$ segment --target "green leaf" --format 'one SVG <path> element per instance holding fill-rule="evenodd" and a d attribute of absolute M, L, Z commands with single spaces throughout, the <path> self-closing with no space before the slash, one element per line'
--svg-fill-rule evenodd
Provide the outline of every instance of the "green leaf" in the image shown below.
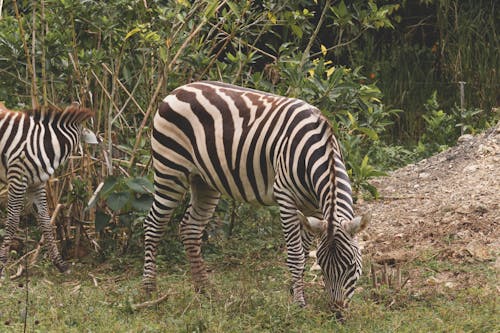
<path fill-rule="evenodd" d="M 125 214 L 119 216 L 119 220 L 120 226 L 125 227 L 130 227 L 135 218 L 133 214 Z"/>
<path fill-rule="evenodd" d="M 378 199 L 379 197 L 379 193 L 376 187 L 366 182 L 362 184 L 363 189 L 367 190 L 372 196 L 374 199 Z"/>
<path fill-rule="evenodd" d="M 147 178 L 145 177 L 137 177 L 135 178 L 131 178 L 126 181 L 126 185 L 133 191 L 137 193 L 145 194 L 146 193 L 153 193 L 154 190 L 152 182 Z"/>
<path fill-rule="evenodd" d="M 150 195 L 143 195 L 133 199 L 132 198 L 131 205 L 134 210 L 141 211 L 148 211 L 150 208 L 153 202 L 153 197 Z"/>
<path fill-rule="evenodd" d="M 212 2 L 208 4 L 206 9 L 205 10 L 204 17 L 208 19 L 212 18 L 214 15 L 217 7 L 219 3 L 219 1 L 212 1 Z"/>
<path fill-rule="evenodd" d="M 131 197 L 130 193 L 128 192 L 116 192 L 111 194 L 110 194 L 106 201 L 109 208 L 115 212 L 119 211 L 120 210 L 130 201 Z"/>
<path fill-rule="evenodd" d="M 237 5 L 232 1 L 228 1 L 227 3 L 233 13 L 238 17 L 242 16 L 240 15 L 240 11 Z"/>
<path fill-rule="evenodd" d="M 94 224 L 95 222 L 95 228 L 96 232 L 100 232 L 107 226 L 108 226 L 110 219 L 111 221 L 111 216 L 110 216 L 102 211 L 97 209 Z"/>
<path fill-rule="evenodd" d="M 376 131 L 370 128 L 364 127 L 359 127 L 358 130 L 369 137 L 370 139 L 374 141 L 378 141 L 379 139 L 378 135 Z"/>
<path fill-rule="evenodd" d="M 293 24 L 290 26 L 293 32 L 298 38 L 302 38 L 303 34 L 302 28 L 300 26 Z"/>
<path fill-rule="evenodd" d="M 125 35 L 125 40 L 129 39 L 131 37 L 137 33 L 141 31 L 141 28 L 137 27 L 128 32 L 126 36 Z"/>
<path fill-rule="evenodd" d="M 107 196 L 115 187 L 118 183 L 120 179 L 118 177 L 114 176 L 109 176 L 105 179 L 104 184 L 100 192 L 101 197 L 107 197 Z"/>

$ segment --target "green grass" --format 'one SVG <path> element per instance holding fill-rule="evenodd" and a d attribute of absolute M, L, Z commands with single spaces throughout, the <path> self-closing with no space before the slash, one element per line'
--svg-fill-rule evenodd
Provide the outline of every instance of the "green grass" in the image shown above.
<path fill-rule="evenodd" d="M 417 259 L 403 266 L 403 278 L 410 277 L 410 282 L 400 291 L 385 287 L 374 289 L 369 277 L 370 257 L 365 255 L 365 272 L 359 283 L 344 323 L 337 322 L 328 308 L 319 273 L 307 271 L 305 275 L 307 307 L 302 310 L 293 303 L 289 292 L 290 276 L 285 265 L 284 245 L 279 224 L 254 218 L 236 226 L 234 235 L 228 240 L 214 229 L 209 243 L 204 245 L 204 254 L 209 268 L 211 285 L 205 295 L 196 294 L 193 289 L 187 264 L 178 241 L 171 240 L 163 243 L 159 262 L 158 291 L 152 298 L 168 293 L 168 299 L 154 306 L 133 311 L 132 305 L 148 300 L 141 288 L 142 261 L 137 257 L 112 257 L 98 264 L 93 257 L 73 264 L 71 274 L 59 274 L 49 262 L 41 257 L 37 266 L 30 270 L 27 332 L 489 332 L 500 332 L 496 271 L 489 262 L 448 260 L 431 251 L 423 252 Z M 14 281 L 6 280 L 0 281 L 0 332 L 22 332 L 26 302 L 26 283 L 23 277 Z M 441 275 L 458 276 L 460 282 L 451 288 L 427 283 L 428 278 Z"/>
<path fill-rule="evenodd" d="M 424 261 L 412 264 L 408 271 L 456 270 L 482 281 L 481 285 L 434 291 L 422 287 L 422 292 L 404 289 L 399 292 L 385 288 L 374 290 L 365 274 L 351 305 L 344 324 L 336 322 L 327 308 L 324 294 L 313 273 L 306 272 L 308 306 L 303 310 L 292 304 L 289 292 L 289 275 L 284 264 L 284 253 L 275 249 L 256 249 L 254 255 L 244 254 L 239 256 L 228 247 L 228 251 L 213 252 L 208 259 L 212 271 L 210 292 L 204 295 L 194 294 L 186 264 L 171 265 L 162 261 L 159 276 L 159 294 L 168 293 L 170 297 L 156 306 L 133 311 L 131 305 L 147 300 L 140 287 L 141 264 L 139 260 L 123 258 L 111 260 L 104 264 L 74 264 L 71 275 L 61 275 L 45 261 L 33 270 L 29 285 L 28 332 L 334 332 L 495 332 L 500 330 L 494 272 L 487 263 L 456 264 L 448 262 L 430 262 L 427 268 Z M 26 295 L 25 282 L 22 278 L 15 281 L 4 280 L 0 288 L 0 332 L 22 332 Z"/>

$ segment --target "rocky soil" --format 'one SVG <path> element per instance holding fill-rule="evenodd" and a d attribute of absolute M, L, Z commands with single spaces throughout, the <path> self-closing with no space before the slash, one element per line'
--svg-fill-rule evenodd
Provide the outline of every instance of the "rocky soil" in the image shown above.
<path fill-rule="evenodd" d="M 465 135 L 460 138 L 458 145 L 441 153 L 393 172 L 388 176 L 377 179 L 372 183 L 379 189 L 380 200 L 360 202 L 356 208 L 359 213 L 368 210 L 372 212 L 372 222 L 368 229 L 362 234 L 364 254 L 380 264 L 399 265 L 404 268 L 406 264 L 417 260 L 424 261 L 436 260 L 450 261 L 454 264 L 484 262 L 498 274 L 500 270 L 500 123 L 495 127 L 477 136 Z M 450 287 L 471 285 L 478 282 L 475 275 L 467 271 L 439 269 L 431 274 L 414 271 L 406 271 L 409 286 L 420 287 L 427 285 Z M 419 280 L 419 275 L 426 277 Z"/>

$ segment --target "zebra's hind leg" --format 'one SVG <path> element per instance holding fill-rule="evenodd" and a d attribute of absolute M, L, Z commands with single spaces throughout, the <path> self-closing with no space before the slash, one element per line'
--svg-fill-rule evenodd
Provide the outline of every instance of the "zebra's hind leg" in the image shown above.
<path fill-rule="evenodd" d="M 14 237 L 19 225 L 20 215 L 23 208 L 25 195 L 27 187 L 26 183 L 16 177 L 10 177 L 8 183 L 8 197 L 7 220 L 5 234 L 2 244 L 0 246 L 0 277 L 2 277 L 4 273 L 4 268 L 8 259 L 11 242 Z"/>
<path fill-rule="evenodd" d="M 293 299 L 299 306 L 304 307 L 306 304 L 304 294 L 304 284 L 303 277 L 305 265 L 305 257 L 304 248 L 302 242 L 301 228 L 299 219 L 296 212 L 295 203 L 292 196 L 288 195 L 286 191 L 280 191 L 275 185 L 275 196 L 280 208 L 280 216 L 285 239 L 287 248 L 287 265 L 292 276 L 292 287 Z"/>
<path fill-rule="evenodd" d="M 60 272 L 66 272 L 69 267 L 67 263 L 63 260 L 57 247 L 56 242 L 54 237 L 53 228 L 50 222 L 50 216 L 48 211 L 46 195 L 45 184 L 41 184 L 34 188 L 29 190 L 33 194 L 34 202 L 36 207 L 38 220 L 40 224 L 47 248 L 48 248 L 49 257 L 54 265 L 55 265 Z"/>
<path fill-rule="evenodd" d="M 154 201 L 148 215 L 144 221 L 144 239 L 145 253 L 142 284 L 144 289 L 148 294 L 156 290 L 156 283 L 157 267 L 156 260 L 158 245 L 164 234 L 166 227 L 170 220 L 173 212 L 184 195 L 186 190 L 178 185 L 181 182 L 177 180 L 172 181 L 173 177 L 166 178 L 165 174 L 161 177 L 155 172 L 155 190 Z"/>
<path fill-rule="evenodd" d="M 190 265 L 195 291 L 202 292 L 208 281 L 208 277 L 204 262 L 201 255 L 201 245 L 203 232 L 210 218 L 212 217 L 220 197 L 220 193 L 209 187 L 198 175 L 191 179 L 191 197 L 190 204 L 183 218 L 180 228 L 180 234 Z"/>

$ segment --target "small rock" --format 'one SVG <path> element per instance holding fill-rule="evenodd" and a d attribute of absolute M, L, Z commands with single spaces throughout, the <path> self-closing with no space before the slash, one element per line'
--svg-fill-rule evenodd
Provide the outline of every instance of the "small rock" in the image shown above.
<path fill-rule="evenodd" d="M 481 144 L 478 149 L 477 152 L 478 154 L 483 155 L 487 155 L 491 153 L 494 153 L 494 149 L 493 147 L 489 147 L 482 144 Z"/>
<path fill-rule="evenodd" d="M 491 254 L 490 248 L 486 246 L 481 242 L 477 240 L 473 240 L 467 245 L 465 249 L 475 258 L 479 260 L 485 261 L 493 259 L 493 257 Z"/>
<path fill-rule="evenodd" d="M 479 167 L 480 166 L 476 165 L 472 164 L 474 165 L 470 165 L 466 166 L 463 170 L 463 173 L 468 173 L 475 172 Z"/>
<path fill-rule="evenodd" d="M 421 173 L 417 176 L 422 179 L 425 179 L 430 177 L 430 173 L 424 172 Z"/>
<path fill-rule="evenodd" d="M 474 138 L 473 135 L 469 134 L 465 134 L 463 135 L 458 138 L 458 142 L 461 143 L 470 141 Z"/>
<path fill-rule="evenodd" d="M 430 276 L 432 277 L 429 277 L 426 281 L 427 284 L 432 285 L 436 285 L 440 283 L 441 281 L 434 276 Z"/>
<path fill-rule="evenodd" d="M 450 281 L 449 281 L 445 283 L 444 286 L 451 289 L 455 287 L 455 283 L 454 283 Z"/>

